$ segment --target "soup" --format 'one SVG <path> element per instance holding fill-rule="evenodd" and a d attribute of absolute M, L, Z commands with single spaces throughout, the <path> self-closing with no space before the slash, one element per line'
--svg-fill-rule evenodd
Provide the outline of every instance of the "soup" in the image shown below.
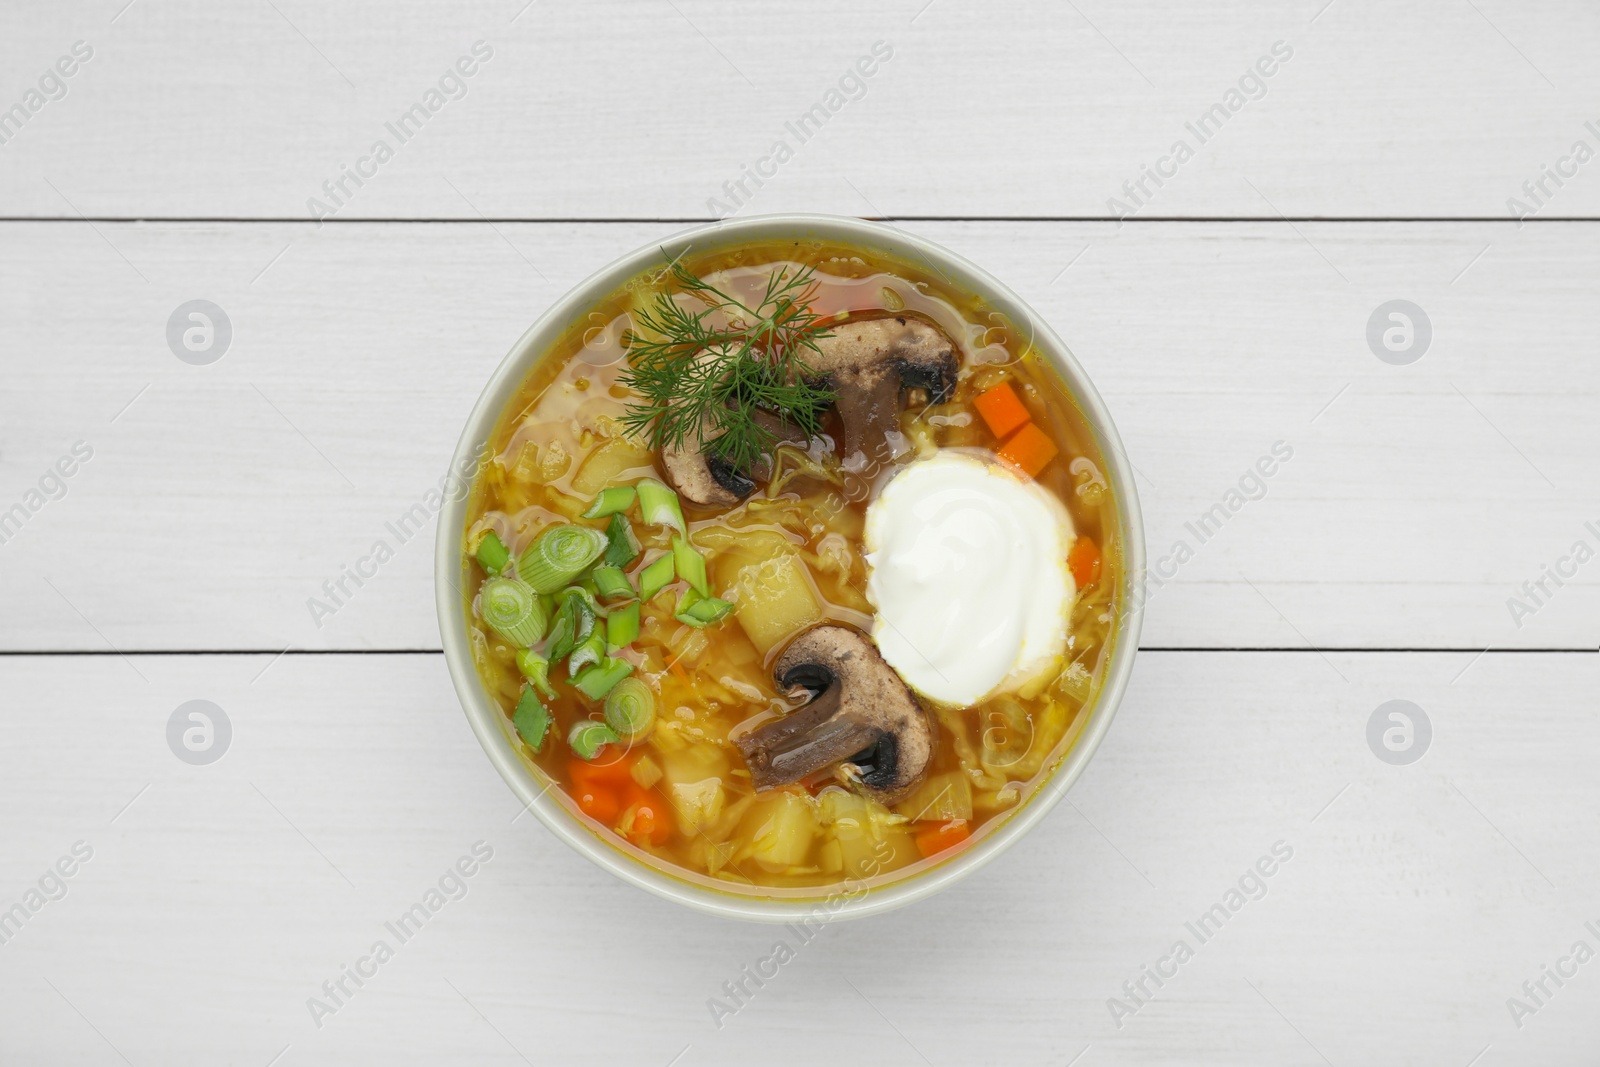
<path fill-rule="evenodd" d="M 568 330 L 533 366 L 493 431 L 469 498 L 463 592 L 475 664 L 522 756 L 589 830 L 652 868 L 726 892 L 804 898 L 885 885 L 941 863 L 991 833 L 1038 789 L 1084 728 L 1111 655 L 1122 555 L 1115 508 L 1090 431 L 1055 373 L 1014 324 L 929 270 L 872 251 L 817 242 L 760 242 L 699 252 L 636 277 Z"/>

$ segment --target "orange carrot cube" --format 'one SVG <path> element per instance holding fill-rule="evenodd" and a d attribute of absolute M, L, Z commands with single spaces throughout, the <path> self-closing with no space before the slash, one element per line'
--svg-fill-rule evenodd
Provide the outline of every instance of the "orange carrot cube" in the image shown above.
<path fill-rule="evenodd" d="M 1003 440 L 1013 432 L 1031 420 L 1031 415 L 1013 387 L 1006 381 L 974 397 L 973 404 L 996 437 Z"/>
<path fill-rule="evenodd" d="M 1036 424 L 1029 422 L 1006 440 L 998 451 L 998 455 L 1019 467 L 1031 477 L 1036 477 L 1043 468 L 1058 455 L 1059 450 L 1055 444 Z"/>

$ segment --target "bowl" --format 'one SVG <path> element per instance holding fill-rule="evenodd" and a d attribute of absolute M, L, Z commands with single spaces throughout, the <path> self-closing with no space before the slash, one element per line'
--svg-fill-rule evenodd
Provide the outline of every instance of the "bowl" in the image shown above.
<path fill-rule="evenodd" d="M 550 783 L 517 754 L 508 719 L 487 693 L 471 657 L 465 603 L 460 589 L 467 494 L 447 501 L 440 513 L 435 565 L 436 603 L 444 656 L 466 717 L 492 764 L 526 807 L 568 846 L 620 879 L 678 904 L 725 918 L 763 922 L 856 918 L 886 912 L 932 895 L 981 868 L 1017 842 L 1054 807 L 1083 772 L 1106 733 L 1127 686 L 1139 637 L 1144 540 L 1132 469 L 1104 402 L 1060 338 L 1012 291 L 982 269 L 937 244 L 890 225 L 852 218 L 810 214 L 783 214 L 736 219 L 686 230 L 618 259 L 579 284 L 547 310 L 518 340 L 489 380 L 466 423 L 449 469 L 476 472 L 480 452 L 524 375 L 570 324 L 632 277 L 688 249 L 781 238 L 820 239 L 879 250 L 892 257 L 926 263 L 949 278 L 953 286 L 980 296 L 1030 336 L 1072 394 L 1098 446 L 1117 507 L 1124 558 L 1111 656 L 1100 693 L 1081 735 L 1038 790 L 996 829 L 951 858 L 927 870 L 880 887 L 849 892 L 819 890 L 820 895 L 795 899 L 720 892 L 648 866 L 595 835 L 550 795 Z"/>

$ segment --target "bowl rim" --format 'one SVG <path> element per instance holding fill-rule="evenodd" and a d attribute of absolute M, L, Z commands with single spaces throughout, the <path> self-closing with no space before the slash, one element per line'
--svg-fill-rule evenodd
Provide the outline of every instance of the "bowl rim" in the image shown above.
<path fill-rule="evenodd" d="M 1124 564 L 1111 658 L 1096 707 L 1072 748 L 1031 798 L 991 833 L 957 855 L 917 875 L 860 893 L 832 891 L 802 900 L 725 894 L 651 867 L 593 834 L 548 794 L 551 785 L 538 782 L 512 746 L 503 713 L 482 684 L 471 655 L 464 605 L 454 577 L 460 573 L 468 492 L 451 495 L 439 512 L 435 557 L 435 599 L 444 656 L 466 718 L 492 764 L 526 808 L 572 849 L 625 882 L 700 912 L 740 920 L 779 923 L 801 920 L 857 918 L 886 912 L 933 895 L 992 862 L 1042 820 L 1079 778 L 1109 729 L 1126 690 L 1138 649 L 1145 556 L 1144 533 L 1132 466 L 1103 399 L 1065 343 L 1015 292 L 976 264 L 934 242 L 889 224 L 852 217 L 810 213 L 785 213 L 744 217 L 688 227 L 619 257 L 575 285 L 536 319 L 502 359 L 477 399 L 456 446 L 450 467 L 470 483 L 476 476 L 478 458 L 505 406 L 538 356 L 595 303 L 644 270 L 709 239 L 718 245 L 796 236 L 864 245 L 902 259 L 926 262 L 1031 331 L 1032 341 L 1064 382 L 1099 445 L 1122 527 Z"/>

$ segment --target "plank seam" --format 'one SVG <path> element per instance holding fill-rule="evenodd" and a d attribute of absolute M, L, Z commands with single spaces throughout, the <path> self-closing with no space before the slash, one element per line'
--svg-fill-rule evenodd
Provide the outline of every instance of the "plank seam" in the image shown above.
<path fill-rule="evenodd" d="M 1208 224 L 1297 223 L 1378 224 L 1455 224 L 1542 225 L 1600 222 L 1600 216 L 1553 216 L 1521 219 L 1493 216 L 1146 216 L 1122 218 L 1100 215 L 1030 216 L 998 215 L 992 216 L 906 215 L 890 217 L 861 216 L 869 221 L 902 222 L 1043 223 L 1119 223 L 1131 225 L 1186 223 Z M 698 225 L 726 221 L 712 217 L 422 217 L 330 218 L 319 221 L 301 217 L 261 216 L 246 217 L 204 216 L 0 216 L 0 223 L 166 223 L 268 225 L 430 225 L 453 224 L 478 225 L 516 224 L 537 225 L 618 225 L 663 224 Z"/>
<path fill-rule="evenodd" d="M 1594 654 L 1600 649 L 1568 647 L 1485 649 L 1473 647 L 1414 647 L 1396 648 L 1377 646 L 1312 648 L 1285 646 L 1140 646 L 1138 652 L 1145 653 L 1364 654 L 1469 654 L 1477 655 Z M 442 648 L 320 649 L 260 649 L 181 649 L 115 650 L 71 649 L 39 650 L 0 650 L 0 658 L 54 657 L 185 656 L 293 656 L 442 655 Z"/>

